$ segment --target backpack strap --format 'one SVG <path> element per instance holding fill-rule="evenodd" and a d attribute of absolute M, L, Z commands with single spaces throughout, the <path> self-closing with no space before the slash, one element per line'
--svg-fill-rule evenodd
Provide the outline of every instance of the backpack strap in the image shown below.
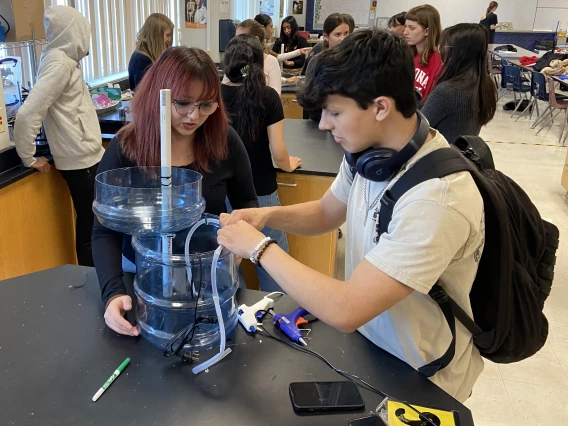
<path fill-rule="evenodd" d="M 455 343 L 456 339 L 455 324 L 455 317 L 450 302 L 450 298 L 440 285 L 436 283 L 429 292 L 429 296 L 438 304 L 447 322 L 451 332 L 452 340 L 446 352 L 439 358 L 419 368 L 418 372 L 428 377 L 435 375 L 440 370 L 449 365 L 455 354 Z"/>
<path fill-rule="evenodd" d="M 495 169 L 495 166 L 492 154 L 486 142 L 478 136 L 461 136 L 452 144 L 455 146 L 468 158 L 472 161 L 482 170 Z"/>
<path fill-rule="evenodd" d="M 380 201 L 381 205 L 379 213 L 379 234 L 387 232 L 393 213 L 396 202 L 408 191 L 419 184 L 432 179 L 444 177 L 458 172 L 467 171 L 472 171 L 474 167 L 456 148 L 445 148 L 436 150 L 428 154 L 419 160 L 403 174 L 393 187 L 386 191 Z"/>
<path fill-rule="evenodd" d="M 392 218 L 394 207 L 399 199 L 408 191 L 419 184 L 432 179 L 439 178 L 463 171 L 477 172 L 474 165 L 470 162 L 455 148 L 436 150 L 417 161 L 415 165 L 408 169 L 393 186 L 390 190 L 386 191 L 381 200 L 381 208 L 379 214 L 379 230 L 380 234 L 388 231 L 388 226 Z M 450 364 L 455 354 L 456 334 L 455 318 L 457 318 L 474 336 L 483 332 L 460 306 L 456 304 L 440 285 L 436 283 L 429 292 L 429 296 L 438 304 L 449 326 L 452 336 L 452 340 L 446 352 L 438 359 L 417 369 L 421 374 L 430 377 Z"/>

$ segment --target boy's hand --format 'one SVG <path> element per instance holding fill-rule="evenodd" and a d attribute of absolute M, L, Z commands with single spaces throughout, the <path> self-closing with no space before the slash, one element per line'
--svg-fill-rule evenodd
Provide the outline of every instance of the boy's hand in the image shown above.
<path fill-rule="evenodd" d="M 243 220 L 241 220 L 234 224 L 225 226 L 218 231 L 218 236 L 217 240 L 219 244 L 224 246 L 233 253 L 240 257 L 246 258 L 250 258 L 258 244 L 263 240 L 265 236 L 251 225 Z"/>
<path fill-rule="evenodd" d="M 252 209 L 235 210 L 230 214 L 222 213 L 220 216 L 220 223 L 223 228 L 226 226 L 235 224 L 241 221 L 246 222 L 251 225 L 259 231 L 263 229 L 266 225 L 268 218 L 266 214 L 266 210 L 259 208 L 250 208 Z"/>

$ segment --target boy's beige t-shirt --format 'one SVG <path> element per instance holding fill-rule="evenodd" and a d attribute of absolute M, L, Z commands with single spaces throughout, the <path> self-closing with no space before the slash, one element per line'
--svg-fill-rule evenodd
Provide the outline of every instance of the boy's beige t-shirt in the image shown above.
<path fill-rule="evenodd" d="M 484 243 L 484 221 L 483 200 L 469 172 L 457 173 L 444 178 L 427 181 L 408 191 L 397 203 L 387 232 L 375 243 L 376 227 L 380 202 L 367 212 L 367 208 L 404 173 L 405 168 L 390 182 L 373 182 L 352 174 L 345 160 L 331 190 L 336 198 L 347 205 L 346 242 L 346 280 L 350 277 L 354 269 L 365 259 L 386 274 L 415 290 L 410 296 L 359 328 L 360 332 L 378 346 L 417 369 L 441 357 L 448 348 L 451 341 L 450 329 L 439 307 L 427 294 L 439 278 L 448 294 L 471 316 L 469 294 L 476 274 Z M 456 351 L 452 363 L 429 379 L 463 403 L 470 395 L 474 384 L 483 369 L 483 362 L 468 330 L 456 319 Z M 410 168 L 419 159 L 437 149 L 451 149 L 442 135 L 435 131 L 435 137 L 424 145 L 405 167 Z M 367 185 L 367 202 L 364 195 Z"/>

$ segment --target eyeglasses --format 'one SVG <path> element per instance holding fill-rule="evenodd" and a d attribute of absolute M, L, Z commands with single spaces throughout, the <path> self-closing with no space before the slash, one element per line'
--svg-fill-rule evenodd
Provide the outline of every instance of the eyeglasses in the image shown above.
<path fill-rule="evenodd" d="M 216 111 L 219 106 L 218 102 L 204 102 L 200 104 L 196 104 L 190 101 L 184 101 L 174 100 L 173 103 L 177 113 L 182 116 L 188 115 L 193 113 L 196 108 L 198 109 L 201 115 L 206 116 L 210 116 Z"/>

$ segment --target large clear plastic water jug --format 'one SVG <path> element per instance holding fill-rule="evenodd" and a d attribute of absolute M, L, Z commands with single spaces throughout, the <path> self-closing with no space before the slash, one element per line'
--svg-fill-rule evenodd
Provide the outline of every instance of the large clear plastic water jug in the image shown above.
<path fill-rule="evenodd" d="M 184 247 L 188 230 L 176 233 L 173 242 L 172 254 L 162 253 L 162 238 L 158 236 L 134 236 L 132 242 L 136 255 L 136 277 L 134 286 L 137 299 L 137 318 L 141 335 L 155 346 L 164 349 L 176 334 L 185 328 L 194 324 L 195 318 L 217 317 L 211 293 L 211 267 L 217 267 L 217 285 L 224 324 L 227 336 L 234 328 L 238 322 L 237 307 L 235 296 L 238 286 L 236 256 L 224 248 L 217 265 L 212 265 L 212 258 L 217 245 L 217 237 L 218 223 L 206 223 L 197 228 L 190 241 L 189 252 L 190 267 L 186 263 Z M 219 324 L 198 323 L 192 340 L 185 346 L 185 350 L 197 352 L 207 350 L 219 345 Z M 203 218 L 216 219 L 218 217 L 204 214 Z"/>
<path fill-rule="evenodd" d="M 134 167 L 110 170 L 96 175 L 96 196 L 92 208 L 102 224 L 112 230 L 131 235 L 157 235 L 179 231 L 188 228 L 193 224 L 198 221 L 205 208 L 205 201 L 201 194 L 202 175 L 194 171 L 174 167 L 171 171 L 171 185 L 167 187 L 162 186 L 161 167 Z"/>

